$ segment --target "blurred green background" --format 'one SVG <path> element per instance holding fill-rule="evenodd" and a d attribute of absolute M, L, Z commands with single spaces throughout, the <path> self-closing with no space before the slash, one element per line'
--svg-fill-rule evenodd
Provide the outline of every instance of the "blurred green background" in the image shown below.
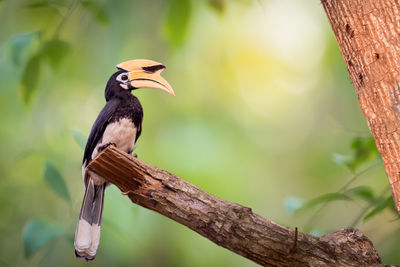
<path fill-rule="evenodd" d="M 400 224 L 394 211 L 387 179 L 326 16 L 319 1 L 263 0 L 201 0 L 142 1 L 48 0 L 1 0 L 0 5 L 0 144 L 0 266 L 130 266 L 256 266 L 252 262 L 218 246 L 188 229 L 162 216 L 133 204 L 113 186 L 107 188 L 100 245 L 95 262 L 88 263 L 74 258 L 73 237 L 83 194 L 81 175 L 82 146 L 98 113 L 104 104 L 104 87 L 116 64 L 129 59 L 146 58 L 164 63 L 167 67 L 163 74 L 175 90 L 176 98 L 159 90 L 145 89 L 134 91 L 144 107 L 143 131 L 135 151 L 141 159 L 171 172 L 217 196 L 250 207 L 257 213 L 281 224 L 318 235 L 350 226 L 357 226 L 373 241 L 386 264 L 400 264 Z"/>

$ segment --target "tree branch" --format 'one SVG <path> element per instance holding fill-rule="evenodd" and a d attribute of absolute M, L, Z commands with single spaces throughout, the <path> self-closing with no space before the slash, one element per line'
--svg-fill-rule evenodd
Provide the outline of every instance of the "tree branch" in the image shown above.
<path fill-rule="evenodd" d="M 174 175 L 143 162 L 111 146 L 102 152 L 88 165 L 88 171 L 96 173 L 115 185 L 135 203 L 164 215 L 190 228 L 220 246 L 224 247 L 261 265 L 276 266 L 383 266 L 379 256 L 373 246 L 372 242 L 357 229 L 350 228 L 318 237 L 299 232 L 273 222 L 256 214 L 249 208 L 218 198 L 183 180 Z"/>
<path fill-rule="evenodd" d="M 400 216 L 400 83 L 400 13 L 400 1 L 386 0 L 321 0 L 339 45 L 340 50 L 345 61 L 349 74 L 357 92 L 360 104 L 379 151 L 382 156 L 384 166 L 390 182 L 396 208 Z"/>

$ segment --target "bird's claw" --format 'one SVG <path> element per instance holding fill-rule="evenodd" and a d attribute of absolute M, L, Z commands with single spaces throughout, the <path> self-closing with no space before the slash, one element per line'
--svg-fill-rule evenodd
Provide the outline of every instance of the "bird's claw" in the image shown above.
<path fill-rule="evenodd" d="M 132 156 L 136 158 L 138 158 L 138 156 L 135 152 Z"/>
<path fill-rule="evenodd" d="M 111 145 L 115 147 L 116 147 L 116 144 L 112 142 L 107 142 L 109 143 L 106 143 L 102 145 L 101 144 L 98 148 L 98 152 L 100 153 L 101 152 Z"/>

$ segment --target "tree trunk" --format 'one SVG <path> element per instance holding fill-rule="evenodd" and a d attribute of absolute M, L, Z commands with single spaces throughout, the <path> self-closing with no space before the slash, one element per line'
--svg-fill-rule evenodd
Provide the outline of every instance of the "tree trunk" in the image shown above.
<path fill-rule="evenodd" d="M 249 208 L 218 198 L 183 180 L 174 175 L 143 162 L 111 146 L 99 154 L 87 167 L 89 172 L 94 172 L 103 177 L 109 182 L 114 184 L 135 203 L 164 215 L 186 226 L 212 241 L 218 245 L 224 247 L 261 265 L 276 266 L 383 266 L 379 257 L 371 242 L 359 230 L 351 228 L 317 237 L 290 229 L 273 222 L 256 214 Z"/>
<path fill-rule="evenodd" d="M 385 169 L 390 182 L 394 200 L 397 210 L 400 214 L 400 87 L 400 4 L 398 0 L 321 0 L 337 40 L 349 73 L 357 92 L 361 108 L 366 118 L 369 127 L 374 137 L 378 149 L 382 157 Z"/>

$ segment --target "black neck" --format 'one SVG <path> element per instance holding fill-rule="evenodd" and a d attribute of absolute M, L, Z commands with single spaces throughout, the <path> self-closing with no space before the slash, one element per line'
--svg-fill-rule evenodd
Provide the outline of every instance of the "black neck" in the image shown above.
<path fill-rule="evenodd" d="M 105 95 L 106 101 L 108 101 L 112 99 L 113 98 L 123 99 L 133 97 L 132 93 L 131 95 L 131 90 L 126 90 L 121 88 L 120 90 L 119 88 L 116 90 L 106 90 Z"/>

